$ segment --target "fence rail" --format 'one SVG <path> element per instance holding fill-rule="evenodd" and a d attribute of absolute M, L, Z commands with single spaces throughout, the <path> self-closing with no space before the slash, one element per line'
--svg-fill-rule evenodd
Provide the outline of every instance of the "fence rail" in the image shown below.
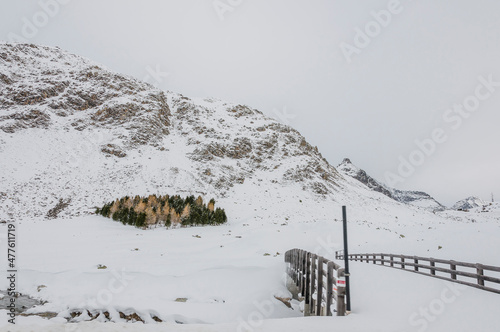
<path fill-rule="evenodd" d="M 294 282 L 305 302 L 304 311 L 305 316 L 315 315 L 316 316 L 332 316 L 334 310 L 337 316 L 344 316 L 346 312 L 345 303 L 345 294 L 344 269 L 334 262 L 312 253 L 299 249 L 291 249 L 285 253 L 285 262 L 289 264 L 287 268 L 287 273 Z M 336 309 L 332 310 L 334 300 L 336 303 Z"/>
<path fill-rule="evenodd" d="M 500 286 L 497 288 L 492 287 L 500 284 L 500 278 L 490 275 L 485 275 L 485 271 L 494 272 L 500 272 L 500 267 L 493 266 L 476 263 L 472 263 L 416 256 L 399 255 L 379 253 L 372 253 L 370 254 L 349 254 L 348 259 L 352 261 L 357 261 L 383 265 L 384 266 L 403 269 L 412 272 L 454 282 L 465 285 L 500 294 Z M 336 259 L 344 259 L 343 251 L 336 251 Z M 466 268 L 473 269 L 474 273 L 469 271 L 465 271 L 456 268 Z M 451 276 L 436 275 L 436 272 L 444 274 Z M 494 285 L 485 285 L 485 282 L 491 283 Z M 470 279 L 476 280 L 472 283 Z"/>

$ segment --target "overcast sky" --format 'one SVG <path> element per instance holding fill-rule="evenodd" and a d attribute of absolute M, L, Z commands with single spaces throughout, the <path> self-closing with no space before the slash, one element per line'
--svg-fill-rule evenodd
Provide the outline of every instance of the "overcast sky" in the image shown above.
<path fill-rule="evenodd" d="M 500 82 L 500 45 L 500 0 L 402 0 L 398 1 L 306 0 L 64 0 L 18 1 L 0 0 L 0 39 L 21 38 L 33 43 L 57 46 L 101 63 L 113 70 L 147 80 L 160 87 L 192 97 L 214 97 L 251 106 L 299 130 L 335 167 L 346 156 L 374 177 L 402 189 L 424 190 L 446 205 L 473 194 L 490 201 L 492 191 L 500 201 Z"/>

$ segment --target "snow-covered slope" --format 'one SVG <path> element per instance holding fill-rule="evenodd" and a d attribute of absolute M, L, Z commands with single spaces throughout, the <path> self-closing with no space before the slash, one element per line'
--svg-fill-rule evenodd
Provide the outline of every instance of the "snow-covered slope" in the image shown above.
<path fill-rule="evenodd" d="M 377 192 L 379 192 L 399 202 L 427 209 L 431 211 L 441 211 L 446 208 L 428 194 L 420 191 L 409 191 L 401 190 L 389 187 L 376 180 L 370 176 L 363 170 L 354 165 L 348 158 L 345 158 L 339 166 L 337 166 L 337 170 L 343 174 L 354 178 L 364 184 L 369 188 Z"/>

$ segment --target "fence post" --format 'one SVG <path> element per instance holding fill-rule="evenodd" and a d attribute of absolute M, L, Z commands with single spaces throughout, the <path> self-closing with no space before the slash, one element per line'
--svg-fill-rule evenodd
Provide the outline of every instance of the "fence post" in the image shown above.
<path fill-rule="evenodd" d="M 376 264 L 376 255 L 372 255 L 373 257 L 373 264 Z"/>
<path fill-rule="evenodd" d="M 326 313 L 327 317 L 332 315 L 331 310 L 331 306 L 333 299 L 333 284 L 334 280 L 333 273 L 333 264 L 335 264 L 331 261 L 330 260 L 327 264 L 327 284 L 326 305 Z"/>
<path fill-rule="evenodd" d="M 296 283 L 297 287 L 299 285 L 300 277 L 300 267 L 299 269 L 300 263 L 300 259 L 299 261 L 300 253 L 300 249 L 297 249 L 296 252 L 295 257 L 295 261 L 296 279 Z"/>
<path fill-rule="evenodd" d="M 390 266 L 393 267 L 394 267 L 394 258 L 392 254 L 390 254 Z"/>
<path fill-rule="evenodd" d="M 288 263 L 289 263 L 289 254 L 288 250 L 285 254 L 285 262 Z M 286 267 L 287 275 L 290 275 L 290 269 L 289 264 L 286 264 Z"/>
<path fill-rule="evenodd" d="M 336 307 L 337 312 L 337 316 L 345 316 L 346 310 L 345 295 L 345 287 L 343 286 L 339 286 L 337 283 L 337 293 L 336 300 L 337 304 Z M 337 271 L 337 279 L 343 276 L 344 276 L 344 269 L 340 268 Z"/>
<path fill-rule="evenodd" d="M 419 261 L 415 256 L 414 258 L 414 264 L 415 262 L 414 270 L 418 272 L 419 270 L 418 266 L 417 265 Z"/>
<path fill-rule="evenodd" d="M 381 265 L 385 265 L 384 259 L 384 255 L 381 254 Z"/>
<path fill-rule="evenodd" d="M 311 256 L 311 253 L 307 252 L 306 255 L 306 271 L 305 292 L 305 298 L 304 315 L 309 317 L 310 313 L 310 293 L 311 273 L 311 269 L 310 271 L 311 264 L 310 260 Z"/>
<path fill-rule="evenodd" d="M 430 262 L 431 270 L 430 268 L 431 275 L 435 275 L 436 273 L 435 267 L 435 263 L 434 258 L 430 258 Z"/>
<path fill-rule="evenodd" d="M 401 268 L 404 269 L 405 269 L 405 263 L 404 265 L 405 259 L 403 255 L 401 258 Z"/>
<path fill-rule="evenodd" d="M 304 297 L 304 293 L 305 277 L 305 270 L 306 272 L 305 265 L 305 252 L 306 251 L 302 250 L 300 252 L 300 269 L 301 273 L 300 288 L 299 286 L 301 296 Z"/>
<path fill-rule="evenodd" d="M 296 285 L 299 286 L 300 282 L 300 249 L 297 249 L 296 254 L 295 271 L 296 269 Z"/>
<path fill-rule="evenodd" d="M 450 263 L 450 268 L 452 271 L 456 271 L 456 266 L 455 261 L 451 260 Z M 457 278 L 457 277 L 456 273 L 451 272 L 451 279 L 456 280 Z"/>
<path fill-rule="evenodd" d="M 318 273 L 317 282 L 317 297 L 316 310 L 316 314 L 317 316 L 321 316 L 322 305 L 323 297 L 322 298 L 323 292 L 323 258 L 322 256 L 318 256 L 318 264 L 317 269 Z"/>
<path fill-rule="evenodd" d="M 478 264 L 480 263 L 476 264 L 477 274 L 478 275 L 477 278 L 478 285 L 483 286 L 484 286 L 484 279 L 482 277 L 484 276 L 484 272 L 482 264 Z"/>
<path fill-rule="evenodd" d="M 311 258 L 311 279 L 310 283 L 311 287 L 310 294 L 310 313 L 313 314 L 315 313 L 314 298 L 313 296 L 315 292 L 316 280 L 316 261 L 317 255 L 312 253 Z"/>

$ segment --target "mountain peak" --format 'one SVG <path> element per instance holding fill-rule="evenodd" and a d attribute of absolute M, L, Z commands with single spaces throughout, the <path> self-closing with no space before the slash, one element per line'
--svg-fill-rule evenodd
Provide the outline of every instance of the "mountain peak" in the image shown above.
<path fill-rule="evenodd" d="M 348 158 L 344 158 L 341 164 L 352 164 L 351 160 Z"/>

